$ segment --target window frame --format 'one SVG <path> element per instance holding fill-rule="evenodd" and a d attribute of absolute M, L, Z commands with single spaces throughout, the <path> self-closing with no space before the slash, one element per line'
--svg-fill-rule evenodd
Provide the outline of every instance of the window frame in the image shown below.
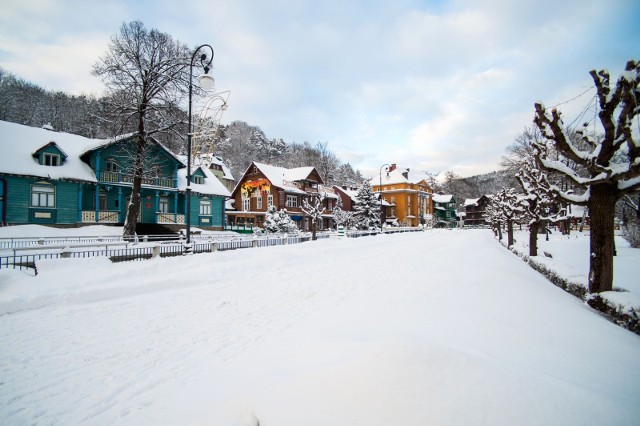
<path fill-rule="evenodd" d="M 298 198 L 300 198 L 296 195 L 291 194 L 287 194 L 286 197 L 286 202 L 285 206 L 291 208 L 297 208 L 298 206 Z"/>
<path fill-rule="evenodd" d="M 42 157 L 43 165 L 57 167 L 61 165 L 61 157 L 59 154 L 44 152 Z"/>
<path fill-rule="evenodd" d="M 204 198 L 199 200 L 199 215 L 202 216 L 211 216 L 212 212 L 212 202 L 209 198 Z"/>
<path fill-rule="evenodd" d="M 36 183 L 31 185 L 30 198 L 30 207 L 35 208 L 56 208 L 56 189 L 54 185 L 40 183 Z M 38 198 L 34 198 L 35 195 Z M 41 202 L 44 200 L 44 203 Z"/>

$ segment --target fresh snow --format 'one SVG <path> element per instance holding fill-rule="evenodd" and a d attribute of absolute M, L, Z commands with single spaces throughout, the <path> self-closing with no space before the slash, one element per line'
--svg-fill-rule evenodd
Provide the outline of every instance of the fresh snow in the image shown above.
<path fill-rule="evenodd" d="M 40 274 L 0 269 L 0 423 L 4 425 L 42 424 L 135 425 L 369 425 L 567 425 L 600 424 L 633 425 L 640 423 L 640 337 L 611 323 L 576 298 L 560 290 L 497 242 L 490 230 L 437 230 L 351 239 L 329 239 L 301 244 L 113 264 L 104 258 L 47 260 L 39 263 Z M 629 274 L 637 276 L 638 254 L 629 252 L 633 259 Z"/>

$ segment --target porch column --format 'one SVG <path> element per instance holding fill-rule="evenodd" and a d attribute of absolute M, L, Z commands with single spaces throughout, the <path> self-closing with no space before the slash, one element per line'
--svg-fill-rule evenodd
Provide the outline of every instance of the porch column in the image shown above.
<path fill-rule="evenodd" d="M 123 223 L 124 222 L 123 217 L 122 195 L 122 187 L 118 187 L 118 221 L 119 223 Z"/>
<path fill-rule="evenodd" d="M 158 213 L 157 213 L 159 210 L 159 192 L 157 189 L 155 192 L 155 223 L 158 223 Z"/>
<path fill-rule="evenodd" d="M 173 207 L 174 213 L 174 223 L 178 224 L 177 223 L 177 214 L 178 202 L 178 192 L 175 192 L 174 195 L 174 209 Z"/>
<path fill-rule="evenodd" d="M 96 185 L 95 190 L 95 195 L 94 199 L 95 203 L 95 222 L 98 222 L 99 220 L 99 185 Z"/>
<path fill-rule="evenodd" d="M 82 222 L 82 202 L 83 188 L 83 184 L 81 183 L 79 183 L 78 200 L 78 222 Z"/>

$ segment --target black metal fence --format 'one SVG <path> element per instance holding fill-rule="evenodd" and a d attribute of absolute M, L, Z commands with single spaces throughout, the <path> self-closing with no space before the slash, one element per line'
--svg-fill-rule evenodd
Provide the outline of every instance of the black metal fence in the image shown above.
<path fill-rule="evenodd" d="M 109 257 L 112 262 L 118 262 L 150 259 L 156 257 L 168 257 L 181 256 L 185 254 L 185 243 L 181 241 L 168 242 L 141 247 L 111 248 L 107 246 L 102 249 L 75 249 L 68 247 L 52 252 L 54 243 L 48 242 L 28 245 L 17 247 L 23 250 L 33 249 L 38 250 L 46 249 L 50 252 L 44 253 L 16 254 L 0 256 L 0 269 L 31 269 L 37 274 L 37 261 L 45 259 L 74 258 L 85 258 L 101 256 Z M 295 235 L 271 235 L 228 238 L 195 242 L 191 243 L 191 254 L 206 253 L 256 247 L 266 247 L 307 242 L 311 240 L 311 234 L 299 234 Z M 380 234 L 376 231 L 351 231 L 346 233 L 346 237 L 355 238 Z M 80 238 L 62 238 L 52 239 L 49 241 L 64 242 L 91 242 Z M 320 239 L 330 238 L 334 233 L 319 233 L 316 237 Z M 384 233 L 409 232 L 409 230 L 391 230 Z M 96 243 L 105 243 L 105 239 L 95 239 Z M 15 244 L 11 249 L 16 249 Z"/>

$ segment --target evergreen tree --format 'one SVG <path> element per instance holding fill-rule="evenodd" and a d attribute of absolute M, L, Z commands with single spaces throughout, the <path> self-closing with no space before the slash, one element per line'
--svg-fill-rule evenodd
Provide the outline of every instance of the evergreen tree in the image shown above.
<path fill-rule="evenodd" d="M 358 201 L 354 208 L 355 214 L 355 227 L 360 230 L 374 230 L 379 228 L 380 224 L 380 217 L 381 213 L 380 208 L 380 204 L 372 190 L 372 188 L 366 179 L 363 183 L 356 196 Z"/>
<path fill-rule="evenodd" d="M 299 230 L 295 223 L 287 213 L 286 209 L 277 211 L 275 206 L 270 206 L 266 211 L 264 227 L 265 232 L 270 233 L 278 233 L 297 234 Z"/>
<path fill-rule="evenodd" d="M 341 224 L 345 228 L 349 228 L 353 219 L 353 213 L 348 211 L 343 210 L 343 206 L 341 198 L 338 199 L 336 206 L 333 210 L 333 215 L 332 217 L 336 225 L 340 226 Z"/>

